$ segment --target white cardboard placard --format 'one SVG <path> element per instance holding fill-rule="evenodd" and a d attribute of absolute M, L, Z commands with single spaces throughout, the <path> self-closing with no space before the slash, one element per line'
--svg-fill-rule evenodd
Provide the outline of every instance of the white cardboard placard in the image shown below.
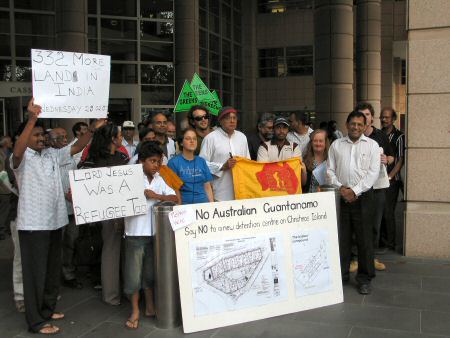
<path fill-rule="evenodd" d="M 130 165 L 84 169 L 69 171 L 69 177 L 75 218 L 76 224 L 82 224 L 101 221 L 118 218 L 147 214 L 147 203 L 144 194 L 144 180 L 142 166 L 140 163 L 134 165 Z"/>
<path fill-rule="evenodd" d="M 35 99 L 35 103 L 42 106 L 41 118 L 103 118 L 107 116 L 108 108 L 110 77 L 110 56 L 72 52 L 32 49 L 31 53 L 32 61 L 32 77 L 33 95 Z"/>
<path fill-rule="evenodd" d="M 195 210 L 196 222 L 175 232 L 178 270 L 184 333 L 189 333 L 282 315 L 343 302 L 334 192 L 322 192 L 306 194 L 190 205 Z M 174 211 L 181 207 L 175 206 Z"/>

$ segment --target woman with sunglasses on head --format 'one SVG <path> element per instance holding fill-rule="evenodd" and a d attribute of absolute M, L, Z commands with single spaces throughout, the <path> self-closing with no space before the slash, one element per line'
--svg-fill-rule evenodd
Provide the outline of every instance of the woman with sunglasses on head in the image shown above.
<path fill-rule="evenodd" d="M 207 108 L 203 106 L 199 105 L 194 105 L 196 106 L 192 106 L 188 113 L 189 123 L 195 131 L 197 136 L 197 146 L 195 151 L 195 155 L 199 155 L 201 145 L 203 138 L 207 135 L 213 130 L 211 127 L 211 116 Z"/>
<path fill-rule="evenodd" d="M 168 167 L 174 171 L 181 179 L 184 183 L 180 190 L 181 196 L 182 204 L 189 204 L 214 202 L 211 182 L 213 179 L 212 175 L 204 159 L 195 155 L 195 151 L 197 148 L 197 135 L 194 129 L 188 128 L 182 132 L 182 137 L 179 143 L 180 143 L 182 149 L 182 153 L 169 160 Z"/>

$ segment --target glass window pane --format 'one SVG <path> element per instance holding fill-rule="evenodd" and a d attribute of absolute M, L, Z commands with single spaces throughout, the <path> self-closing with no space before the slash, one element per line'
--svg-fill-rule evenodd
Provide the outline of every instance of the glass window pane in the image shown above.
<path fill-rule="evenodd" d="M 97 12 L 97 0 L 88 0 L 88 13 L 91 14 L 96 14 Z"/>
<path fill-rule="evenodd" d="M 231 93 L 229 92 L 224 92 L 226 91 L 222 92 L 222 104 L 225 106 L 230 106 L 232 105 L 231 98 Z"/>
<path fill-rule="evenodd" d="M 55 2 L 54 0 L 15 0 L 14 2 L 14 6 L 15 8 L 24 9 L 31 9 L 38 10 L 53 11 L 55 10 L 54 6 Z"/>
<path fill-rule="evenodd" d="M 212 69 L 220 71 L 220 55 L 216 53 L 214 53 L 210 51 L 209 56 L 209 67 Z"/>
<path fill-rule="evenodd" d="M 240 10 L 241 10 L 241 0 L 233 0 L 233 5 L 235 9 Z"/>
<path fill-rule="evenodd" d="M 96 39 L 97 37 L 97 19 L 93 18 L 88 18 L 88 38 L 92 38 Z"/>
<path fill-rule="evenodd" d="M 0 60 L 0 81 L 12 81 L 12 67 L 11 60 Z"/>
<path fill-rule="evenodd" d="M 8 8 L 9 6 L 9 0 L 0 0 L 0 7 L 3 7 Z"/>
<path fill-rule="evenodd" d="M 199 65 L 203 67 L 208 67 L 208 51 L 206 49 L 200 48 L 199 51 Z"/>
<path fill-rule="evenodd" d="M 204 48 L 207 49 L 208 47 L 208 33 L 204 30 L 200 30 L 199 33 L 199 44 L 200 48 Z"/>
<path fill-rule="evenodd" d="M 210 72 L 210 76 L 209 87 L 211 91 L 214 90 L 216 90 L 218 93 L 220 90 L 220 74 L 214 72 Z"/>
<path fill-rule="evenodd" d="M 235 44 L 234 47 L 234 71 L 235 75 L 237 75 L 241 76 L 242 74 L 242 52 L 241 47 Z"/>
<path fill-rule="evenodd" d="M 0 12 L 0 33 L 10 33 L 10 27 L 9 12 Z"/>
<path fill-rule="evenodd" d="M 111 55 L 112 60 L 118 60 L 137 61 L 137 43 L 133 41 L 114 41 L 102 40 L 101 47 L 101 53 L 107 55 Z"/>
<path fill-rule="evenodd" d="M 210 34 L 209 37 L 209 50 L 216 53 L 220 53 L 220 38 L 217 36 L 213 34 Z"/>
<path fill-rule="evenodd" d="M 172 42 L 174 34 L 174 26 L 173 22 L 169 22 L 141 21 L 140 24 L 140 32 L 141 40 L 162 41 L 168 41 Z"/>
<path fill-rule="evenodd" d="M 220 1 L 214 0 L 209 0 L 209 11 L 217 16 L 219 16 L 220 6 Z"/>
<path fill-rule="evenodd" d="M 223 76 L 222 78 L 223 82 L 222 83 L 222 87 L 223 91 L 231 91 L 231 77 L 227 76 Z"/>
<path fill-rule="evenodd" d="M 89 39 L 88 42 L 88 52 L 92 54 L 96 54 L 98 53 L 97 40 L 95 39 Z"/>
<path fill-rule="evenodd" d="M 136 32 L 136 20 L 105 19 L 101 19 L 101 33 L 102 39 L 130 39 L 135 40 L 137 39 Z"/>
<path fill-rule="evenodd" d="M 219 16 L 218 16 L 211 14 L 209 16 L 209 29 L 214 32 L 217 33 L 221 32 L 220 31 L 220 21 Z"/>
<path fill-rule="evenodd" d="M 5 35 L 1 34 L 0 37 L 0 42 L 1 40 L 0 47 L 0 56 L 11 56 L 10 36 L 11 35 Z"/>
<path fill-rule="evenodd" d="M 222 43 L 222 71 L 226 73 L 231 73 L 231 67 L 232 62 L 231 57 L 231 43 L 227 41 L 223 40 Z"/>
<path fill-rule="evenodd" d="M 174 84 L 174 74 L 172 65 L 155 65 L 141 64 L 141 84 Z"/>
<path fill-rule="evenodd" d="M 160 61 L 169 62 L 173 61 L 173 44 L 166 43 L 146 42 L 141 42 L 141 61 Z"/>
<path fill-rule="evenodd" d="M 141 0 L 140 3 L 141 16 L 144 18 L 172 19 L 174 18 L 173 5 L 173 0 L 151 0 L 153 1 L 145 0 Z"/>
<path fill-rule="evenodd" d="M 174 105 L 174 90 L 173 86 L 159 86 L 141 85 L 141 105 Z"/>
<path fill-rule="evenodd" d="M 136 17 L 136 1 L 110 0 L 101 0 L 101 14 L 106 15 L 123 16 L 127 16 Z"/>
<path fill-rule="evenodd" d="M 207 9 L 207 0 L 199 0 L 199 7 L 205 9 Z"/>
<path fill-rule="evenodd" d="M 113 83 L 137 83 L 137 65 L 133 64 L 116 64 L 112 63 L 111 65 L 110 82 Z"/>
<path fill-rule="evenodd" d="M 16 81 L 31 82 L 32 78 L 31 73 L 31 61 L 17 60 L 16 63 L 15 71 L 16 75 Z"/>
<path fill-rule="evenodd" d="M 46 49 L 55 50 L 55 39 L 52 37 L 46 37 L 26 36 L 22 36 L 18 35 L 15 39 L 16 45 L 16 57 L 31 57 L 30 52 L 31 48 L 38 49 Z"/>
<path fill-rule="evenodd" d="M 207 23 L 208 17 L 207 12 L 204 10 L 200 9 L 199 12 L 199 23 L 200 27 L 207 28 L 208 26 L 208 21 Z"/>
<path fill-rule="evenodd" d="M 35 14 L 23 13 L 19 13 L 15 12 L 15 29 L 17 34 L 38 35 L 43 35 L 54 36 L 55 30 L 54 15 Z"/>

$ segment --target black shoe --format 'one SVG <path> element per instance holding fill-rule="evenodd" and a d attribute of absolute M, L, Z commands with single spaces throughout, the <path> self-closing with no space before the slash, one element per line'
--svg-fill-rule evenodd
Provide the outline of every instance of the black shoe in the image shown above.
<path fill-rule="evenodd" d="M 83 287 L 82 283 L 80 282 L 76 279 L 72 279 L 70 280 L 64 280 L 63 285 L 64 283 L 64 286 L 74 289 L 82 289 Z"/>
<path fill-rule="evenodd" d="M 371 292 L 371 288 L 369 284 L 360 284 L 358 287 L 358 292 L 363 295 L 369 295 Z"/>

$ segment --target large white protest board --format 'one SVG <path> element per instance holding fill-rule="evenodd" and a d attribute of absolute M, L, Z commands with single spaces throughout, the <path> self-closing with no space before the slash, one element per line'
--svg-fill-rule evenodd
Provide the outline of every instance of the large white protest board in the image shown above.
<path fill-rule="evenodd" d="M 110 56 L 72 52 L 32 49 L 31 53 L 32 59 L 32 77 L 33 95 L 36 103 L 42 106 L 41 118 L 103 118 L 107 116 L 108 107 L 110 76 Z"/>
<path fill-rule="evenodd" d="M 178 271 L 184 332 L 188 333 L 286 314 L 342 302 L 343 298 L 339 254 L 334 192 L 316 193 L 191 205 L 196 215 L 195 223 L 175 231 Z M 186 206 L 175 206 L 175 211 Z"/>
<path fill-rule="evenodd" d="M 140 164 L 120 166 L 74 170 L 69 172 L 70 186 L 71 188 L 74 213 L 76 224 L 81 224 L 131 216 L 147 214 L 147 206 L 146 199 L 144 195 L 144 181 L 142 165 Z"/>

